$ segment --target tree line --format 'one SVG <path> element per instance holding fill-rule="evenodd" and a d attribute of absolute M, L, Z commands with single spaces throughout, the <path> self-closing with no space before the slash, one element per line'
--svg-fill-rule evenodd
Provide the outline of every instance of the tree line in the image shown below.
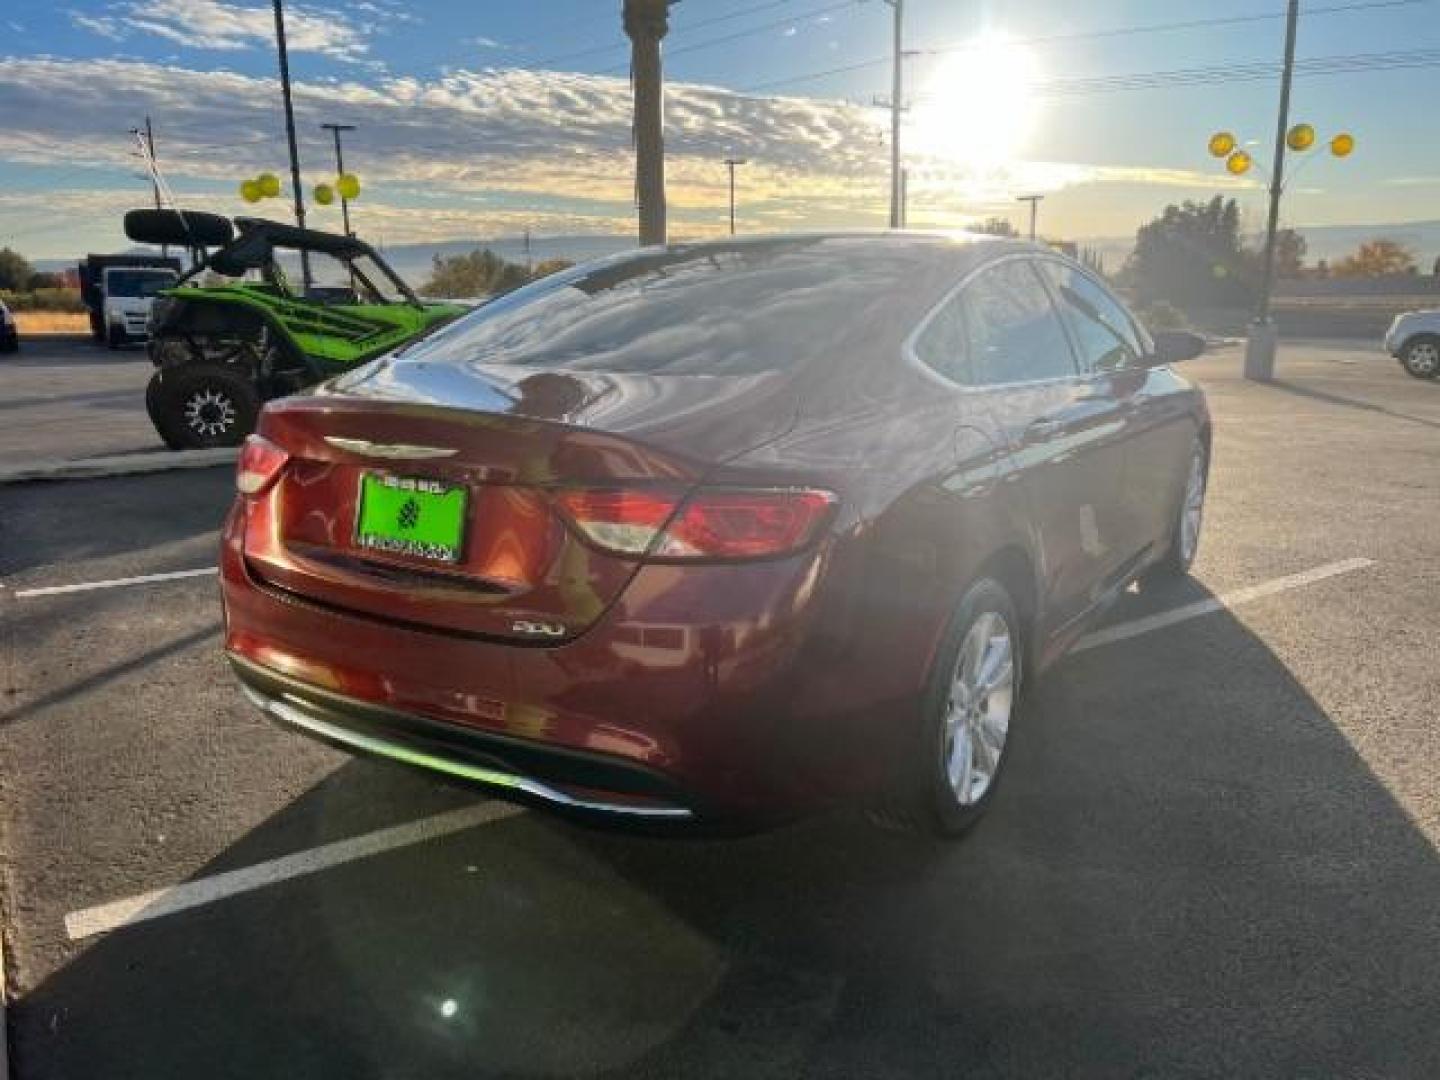
<path fill-rule="evenodd" d="M 573 265 L 564 259 L 545 260 L 531 267 L 506 260 L 489 249 L 477 249 L 466 254 L 451 256 L 433 255 L 431 276 L 418 290 L 424 295 L 436 298 L 481 298 L 499 295 Z"/>
<path fill-rule="evenodd" d="M 1141 306 L 1162 303 L 1194 308 L 1243 306 L 1253 301 L 1263 276 L 1263 246 L 1246 244 L 1240 232 L 1240 216 L 1237 201 L 1217 195 L 1210 199 L 1169 205 L 1163 212 L 1138 230 L 1135 246 L 1116 282 L 1129 290 Z M 1275 270 L 1276 278 L 1363 278 L 1415 274 L 1419 271 L 1415 253 L 1395 240 L 1378 238 L 1362 243 L 1355 252 L 1329 265 L 1323 258 L 1312 266 L 1306 264 L 1307 244 L 1301 233 L 1285 227 L 1276 233 Z"/>

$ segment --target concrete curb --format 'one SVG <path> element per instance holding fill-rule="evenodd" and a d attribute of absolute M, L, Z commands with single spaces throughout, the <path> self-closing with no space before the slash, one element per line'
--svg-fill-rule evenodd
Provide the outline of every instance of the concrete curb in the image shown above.
<path fill-rule="evenodd" d="M 233 464 L 239 451 L 235 447 L 169 452 L 147 452 L 72 460 L 43 460 L 19 466 L 0 466 L 0 485 L 27 482 L 90 479 L 188 469 L 213 467 Z"/>

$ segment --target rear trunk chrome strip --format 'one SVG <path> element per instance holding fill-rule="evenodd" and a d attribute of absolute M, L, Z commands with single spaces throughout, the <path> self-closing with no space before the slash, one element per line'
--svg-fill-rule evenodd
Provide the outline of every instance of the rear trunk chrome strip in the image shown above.
<path fill-rule="evenodd" d="M 640 818 L 681 820 L 693 817 L 692 811 L 683 807 L 613 803 L 576 797 L 535 779 L 480 767 L 422 752 L 333 724 L 310 715 L 289 702 L 265 695 L 242 683 L 241 688 L 250 701 L 270 717 L 330 742 L 407 764 L 501 788 L 521 792 L 557 805 L 569 808 Z"/>
<path fill-rule="evenodd" d="M 394 460 L 425 460 L 451 457 L 458 453 L 458 448 L 448 447 L 438 447 L 404 444 L 387 444 L 375 443 L 364 439 L 335 436 L 324 436 L 325 441 L 334 447 L 359 455 Z"/>

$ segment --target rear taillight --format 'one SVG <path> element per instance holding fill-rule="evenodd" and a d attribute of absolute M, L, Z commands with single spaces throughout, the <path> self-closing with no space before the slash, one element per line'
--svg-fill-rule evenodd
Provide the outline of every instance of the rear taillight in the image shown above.
<path fill-rule="evenodd" d="M 556 501 L 572 523 L 592 544 L 617 554 L 679 560 L 698 559 L 734 559 L 772 557 L 796 550 L 811 541 L 829 516 L 837 500 L 832 493 L 811 489 L 753 489 L 707 488 L 688 496 L 642 490 L 576 490 L 559 493 Z"/>
<path fill-rule="evenodd" d="M 260 494 L 273 484 L 289 459 L 289 454 L 280 447 L 261 436 L 253 434 L 246 438 L 237 460 L 236 486 L 241 495 L 252 496 Z"/>

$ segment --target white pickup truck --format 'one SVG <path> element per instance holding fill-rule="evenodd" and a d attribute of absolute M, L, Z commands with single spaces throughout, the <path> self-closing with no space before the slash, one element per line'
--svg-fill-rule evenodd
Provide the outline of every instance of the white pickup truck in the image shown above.
<path fill-rule="evenodd" d="M 1440 378 L 1440 309 L 1404 313 L 1396 317 L 1385 337 L 1384 344 L 1386 351 L 1398 359 L 1406 372 L 1417 378 Z"/>
<path fill-rule="evenodd" d="M 148 323 L 155 296 L 162 290 L 174 286 L 179 276 L 170 269 L 150 268 L 112 267 L 104 270 L 102 276 L 103 301 L 107 343 L 114 349 L 131 341 L 145 341 L 148 336 Z"/>
<path fill-rule="evenodd" d="M 148 320 L 156 293 L 175 284 L 179 277 L 180 261 L 174 258 L 127 253 L 110 255 L 88 255 L 78 267 L 82 299 L 88 309 L 92 334 L 95 340 L 116 349 L 132 341 L 144 341 L 148 335 Z"/>

